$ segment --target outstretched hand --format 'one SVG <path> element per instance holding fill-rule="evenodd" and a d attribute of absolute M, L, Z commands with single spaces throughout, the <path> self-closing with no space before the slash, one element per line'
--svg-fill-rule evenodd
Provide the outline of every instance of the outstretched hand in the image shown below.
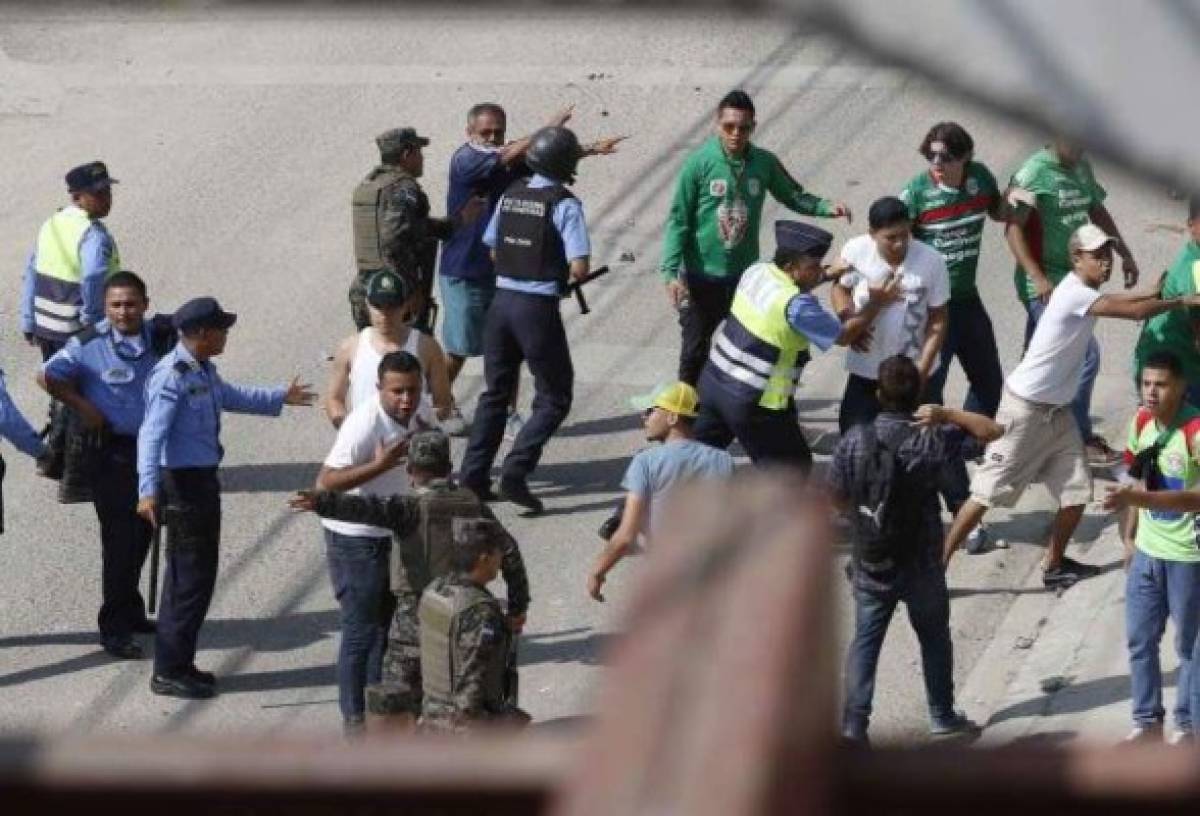
<path fill-rule="evenodd" d="M 589 146 L 588 150 L 591 155 L 608 155 L 617 152 L 616 147 L 619 143 L 629 138 L 627 135 L 604 137 L 594 142 Z"/>
<path fill-rule="evenodd" d="M 317 397 L 317 392 L 313 389 L 311 383 L 300 383 L 300 376 L 295 376 L 289 385 L 284 397 L 284 404 L 294 406 L 312 406 Z"/>
<path fill-rule="evenodd" d="M 377 444 L 374 456 L 375 463 L 385 470 L 389 470 L 404 461 L 407 455 L 409 446 L 409 437 L 404 438 L 387 444 L 381 441 Z"/>

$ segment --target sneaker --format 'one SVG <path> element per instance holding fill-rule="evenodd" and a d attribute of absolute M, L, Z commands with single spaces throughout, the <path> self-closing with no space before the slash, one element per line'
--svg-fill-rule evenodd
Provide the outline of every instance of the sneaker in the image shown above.
<path fill-rule="evenodd" d="M 187 671 L 188 676 L 205 685 L 212 687 L 216 687 L 216 678 L 213 673 L 201 670 L 192 664 Z"/>
<path fill-rule="evenodd" d="M 1176 728 L 1167 740 L 1168 745 L 1174 747 L 1188 747 L 1196 745 L 1197 741 L 1194 732 L 1190 730 L 1180 729 Z"/>
<path fill-rule="evenodd" d="M 201 682 L 188 674 L 172 677 L 154 674 L 150 681 L 150 690 L 156 695 L 177 697 L 184 699 L 207 699 L 215 696 L 214 686 Z"/>
<path fill-rule="evenodd" d="M 943 737 L 968 734 L 978 734 L 981 730 L 978 725 L 961 711 L 955 711 L 951 719 L 933 722 L 930 728 L 930 734 L 935 737 Z"/>
<path fill-rule="evenodd" d="M 449 416 L 439 423 L 443 432 L 452 437 L 466 437 L 469 433 L 470 427 L 457 406 L 452 409 Z"/>
<path fill-rule="evenodd" d="M 131 639 L 118 639 L 105 641 L 102 644 L 104 651 L 111 656 L 120 660 L 136 660 L 141 659 L 145 656 L 142 647 Z"/>
<path fill-rule="evenodd" d="M 1101 573 L 1101 568 L 1094 565 L 1082 563 L 1065 555 L 1060 562 L 1060 566 L 1064 566 L 1081 575 L 1081 577 L 1091 577 Z"/>
<path fill-rule="evenodd" d="M 1098 569 L 1090 565 L 1082 564 L 1065 556 L 1057 566 L 1045 569 L 1043 573 L 1043 583 L 1046 588 L 1061 589 L 1069 588 L 1079 581 L 1097 574 Z"/>
<path fill-rule="evenodd" d="M 1120 458 L 1119 454 L 1113 449 L 1103 437 L 1094 434 L 1085 444 L 1089 465 L 1097 467 L 1110 467 L 1116 464 Z"/>
<path fill-rule="evenodd" d="M 517 411 L 513 411 L 508 414 L 505 426 L 504 440 L 511 442 L 514 441 L 524 427 L 525 421 L 524 417 Z"/>
<path fill-rule="evenodd" d="M 966 552 L 973 555 L 984 553 L 989 549 L 989 536 L 986 528 L 981 523 L 969 534 L 965 543 Z"/>
<path fill-rule="evenodd" d="M 532 515 L 540 514 L 543 510 L 543 502 L 532 494 L 526 482 L 522 479 L 502 479 L 499 486 L 499 495 L 507 501 L 524 508 Z"/>
<path fill-rule="evenodd" d="M 1125 744 L 1148 743 L 1162 743 L 1164 728 L 1161 722 L 1144 724 L 1136 724 L 1130 732 L 1122 741 Z"/>

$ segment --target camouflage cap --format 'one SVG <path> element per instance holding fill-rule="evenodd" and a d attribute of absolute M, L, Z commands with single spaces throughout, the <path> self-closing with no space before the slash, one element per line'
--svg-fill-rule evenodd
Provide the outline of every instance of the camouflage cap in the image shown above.
<path fill-rule="evenodd" d="M 411 127 L 402 127 L 389 130 L 376 137 L 376 143 L 382 156 L 387 156 L 398 153 L 406 148 L 427 146 L 430 142 L 427 138 L 419 136 L 416 130 Z"/>
<path fill-rule="evenodd" d="M 447 473 L 452 469 L 449 437 L 439 429 L 415 433 L 409 441 L 408 458 L 409 467 L 430 474 L 440 474 Z"/>
<path fill-rule="evenodd" d="M 483 549 L 492 549 L 501 545 L 503 530 L 498 521 L 486 518 L 453 518 L 452 523 L 452 536 L 455 545 L 460 547 L 479 546 Z"/>

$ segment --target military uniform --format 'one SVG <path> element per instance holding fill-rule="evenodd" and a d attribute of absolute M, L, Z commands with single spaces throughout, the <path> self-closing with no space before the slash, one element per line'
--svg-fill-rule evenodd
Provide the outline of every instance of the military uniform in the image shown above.
<path fill-rule="evenodd" d="M 528 722 L 529 716 L 517 706 L 508 689 L 508 662 L 514 637 L 499 601 L 484 587 L 477 585 L 460 573 L 436 578 L 423 595 L 420 606 L 422 668 L 425 691 L 419 725 L 423 731 L 464 732 L 480 721 L 506 721 L 522 724 Z"/>
<path fill-rule="evenodd" d="M 390 587 L 398 602 L 389 630 L 380 684 L 368 688 L 366 694 L 367 709 L 372 715 L 420 714 L 422 692 L 418 614 L 421 594 L 433 579 L 449 573 L 452 544 L 452 525 L 454 518 L 496 520 L 490 511 L 471 491 L 455 487 L 448 479 L 442 477 L 417 486 L 413 494 L 382 497 L 323 491 L 314 494 L 315 511 L 322 517 L 389 528 L 397 538 L 390 557 Z M 508 616 L 524 616 L 529 604 L 529 588 L 524 563 L 516 541 L 506 532 L 501 539 L 502 561 L 501 567 L 508 593 Z M 449 440 L 439 431 L 426 431 L 415 435 L 410 444 L 409 467 L 428 472 L 449 472 Z"/>
<path fill-rule="evenodd" d="M 386 132 L 377 138 L 382 160 L 355 189 L 352 199 L 352 223 L 357 269 L 357 275 L 350 288 L 349 297 L 352 318 L 360 330 L 370 325 L 366 301 L 366 282 L 378 271 L 388 268 L 404 276 L 424 294 L 425 303 L 416 325 L 426 332 L 431 332 L 432 285 L 437 253 L 437 241 L 449 238 L 453 226 L 449 219 L 430 218 L 430 201 L 413 175 L 390 161 L 401 150 L 428 146 L 428 139 L 418 136 L 413 128 L 401 128 Z"/>
<path fill-rule="evenodd" d="M 166 497 L 165 516 L 168 529 L 167 563 L 161 607 L 159 613 L 151 690 L 157 694 L 194 698 L 212 696 L 215 691 L 211 676 L 198 670 L 194 663 L 198 635 L 208 611 L 217 578 L 221 512 L 220 487 L 216 472 L 224 451 L 219 441 L 221 414 L 225 411 L 276 416 L 282 411 L 288 388 L 253 388 L 224 382 L 211 360 L 198 360 L 188 348 L 186 337 L 156 365 L 146 384 L 146 415 L 137 439 L 138 498 Z M 174 315 L 174 326 L 182 332 L 194 327 L 229 329 L 237 316 L 223 311 L 213 298 L 198 298 L 184 304 Z"/>

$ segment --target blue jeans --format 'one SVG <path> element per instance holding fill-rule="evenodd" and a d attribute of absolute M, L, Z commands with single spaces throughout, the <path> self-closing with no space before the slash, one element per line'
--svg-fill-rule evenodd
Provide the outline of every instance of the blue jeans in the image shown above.
<path fill-rule="evenodd" d="M 1132 716 L 1135 724 L 1144 725 L 1161 722 L 1165 716 L 1162 700 L 1162 675 L 1160 661 L 1160 643 L 1169 615 L 1176 627 L 1175 646 L 1180 662 L 1174 720 L 1180 730 L 1192 732 L 1192 699 L 1197 693 L 1193 662 L 1200 624 L 1200 563 L 1169 561 L 1148 555 L 1139 549 L 1135 551 L 1126 579 L 1126 627 L 1131 679 Z"/>
<path fill-rule="evenodd" d="M 341 637 L 337 668 L 339 705 L 343 718 L 361 718 L 365 712 L 365 685 L 380 682 L 389 622 L 395 607 L 395 599 L 389 588 L 389 556 L 392 537 L 367 537 L 346 535 L 325 529 L 328 563 L 333 590 L 341 610 Z"/>
<path fill-rule="evenodd" d="M 1092 336 L 1088 345 L 1079 386 L 1071 405 L 1071 410 L 1076 420 L 1085 443 L 1095 436 L 1090 417 L 1090 409 L 1093 390 L 1100 366 L 1100 350 L 1097 340 Z M 1034 299 L 1026 303 L 1027 317 L 1024 346 L 1027 348 L 1045 308 L 1045 304 L 1040 299 Z"/>
<path fill-rule="evenodd" d="M 847 654 L 843 719 L 843 735 L 856 739 L 865 738 L 871 713 L 878 659 L 891 619 L 898 603 L 905 602 L 910 622 L 919 640 L 927 699 L 931 721 L 935 725 L 951 722 L 954 718 L 953 651 L 949 624 L 950 602 L 944 574 L 939 567 L 909 571 L 891 590 L 879 591 L 855 587 L 855 632 Z"/>

